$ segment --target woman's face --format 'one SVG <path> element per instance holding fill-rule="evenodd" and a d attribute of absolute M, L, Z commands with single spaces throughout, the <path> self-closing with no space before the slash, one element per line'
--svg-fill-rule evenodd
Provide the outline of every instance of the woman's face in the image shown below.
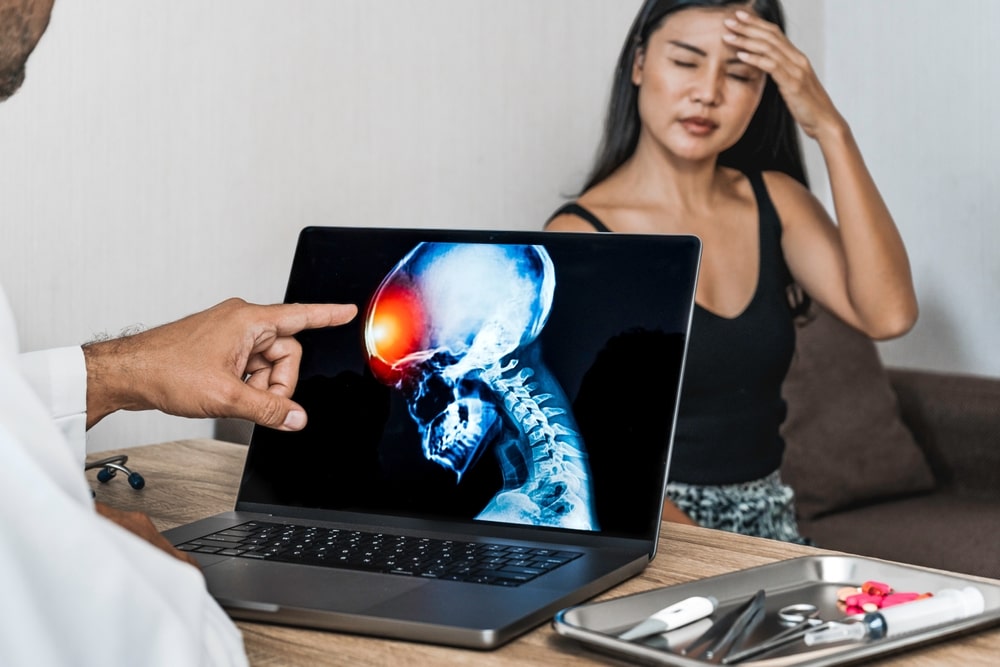
<path fill-rule="evenodd" d="M 766 80 L 763 72 L 741 62 L 736 55 L 736 50 L 722 40 L 728 30 L 723 23 L 737 8 L 690 8 L 671 14 L 649 38 L 636 57 L 632 74 L 633 83 L 639 87 L 638 104 L 643 131 L 640 141 L 654 140 L 664 149 L 683 159 L 694 160 L 713 158 L 736 143 L 746 130 L 760 101 Z"/>

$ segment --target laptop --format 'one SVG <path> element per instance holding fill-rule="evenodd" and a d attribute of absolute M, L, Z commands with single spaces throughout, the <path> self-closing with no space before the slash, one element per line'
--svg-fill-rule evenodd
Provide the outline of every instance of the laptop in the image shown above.
<path fill-rule="evenodd" d="M 168 538 L 200 561 L 211 593 L 234 618 L 482 649 L 494 648 L 552 617 L 557 610 L 581 602 L 644 570 L 655 554 L 700 257 L 700 240 L 690 236 L 311 227 L 300 232 L 285 301 L 357 303 L 360 315 L 349 325 L 300 333 L 303 356 L 295 398 L 310 415 L 306 429 L 292 434 L 259 427 L 252 433 L 235 509 L 167 532 Z"/>

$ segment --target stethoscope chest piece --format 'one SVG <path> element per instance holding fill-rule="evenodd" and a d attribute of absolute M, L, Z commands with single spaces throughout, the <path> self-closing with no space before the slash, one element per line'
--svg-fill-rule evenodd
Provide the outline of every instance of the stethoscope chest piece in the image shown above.
<path fill-rule="evenodd" d="M 145 485 L 145 480 L 143 476 L 137 472 L 131 470 L 125 465 L 128 459 L 128 455 L 118 455 L 85 464 L 85 470 L 98 468 L 97 480 L 102 483 L 106 483 L 116 476 L 118 472 L 124 473 L 130 486 L 136 490 L 141 490 Z"/>

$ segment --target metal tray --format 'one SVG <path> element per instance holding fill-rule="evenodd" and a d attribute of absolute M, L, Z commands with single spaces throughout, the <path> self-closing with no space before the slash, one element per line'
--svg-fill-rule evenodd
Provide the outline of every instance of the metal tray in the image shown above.
<path fill-rule="evenodd" d="M 777 610 L 789 604 L 808 603 L 815 604 L 823 621 L 843 618 L 844 612 L 837 607 L 837 590 L 845 586 L 857 586 L 868 580 L 883 581 L 900 591 L 935 592 L 943 589 L 976 586 L 985 597 L 985 609 L 982 614 L 915 633 L 869 641 L 810 648 L 801 642 L 737 664 L 759 667 L 788 665 L 803 666 L 840 665 L 868 660 L 885 654 L 934 642 L 1000 623 L 1000 582 L 854 556 L 807 556 L 604 601 L 589 603 L 561 610 L 553 619 L 553 628 L 558 634 L 577 640 L 596 650 L 644 664 L 698 667 L 712 662 L 681 655 L 680 651 L 719 618 L 763 588 L 767 595 L 765 619 L 744 642 L 743 647 L 752 646 L 782 629 L 777 617 Z M 638 642 L 620 641 L 616 636 L 659 610 L 689 596 L 714 596 L 720 603 L 711 618 Z"/>

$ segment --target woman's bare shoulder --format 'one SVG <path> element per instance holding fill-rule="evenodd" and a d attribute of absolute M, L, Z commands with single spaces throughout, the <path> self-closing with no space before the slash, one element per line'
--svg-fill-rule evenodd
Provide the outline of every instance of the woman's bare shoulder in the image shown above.
<path fill-rule="evenodd" d="M 784 227 L 800 222 L 827 221 L 828 217 L 822 204 L 807 187 L 794 178 L 782 172 L 772 171 L 767 171 L 762 173 L 765 185 Z"/>
<path fill-rule="evenodd" d="M 593 225 L 578 215 L 570 213 L 562 213 L 552 218 L 545 226 L 545 230 L 557 232 L 561 231 L 572 232 L 595 232 Z"/>
<path fill-rule="evenodd" d="M 777 171 L 763 171 L 762 175 L 765 185 L 772 199 L 800 200 L 809 199 L 815 199 L 807 187 L 791 176 L 783 172 Z"/>
<path fill-rule="evenodd" d="M 590 232 L 598 231 L 590 217 L 595 217 L 604 225 L 604 217 L 609 212 L 605 204 L 605 190 L 603 183 L 583 193 L 574 201 L 570 202 L 565 206 L 546 224 L 545 229 L 551 231 Z M 578 211 L 562 211 L 569 206 L 575 207 Z"/>

